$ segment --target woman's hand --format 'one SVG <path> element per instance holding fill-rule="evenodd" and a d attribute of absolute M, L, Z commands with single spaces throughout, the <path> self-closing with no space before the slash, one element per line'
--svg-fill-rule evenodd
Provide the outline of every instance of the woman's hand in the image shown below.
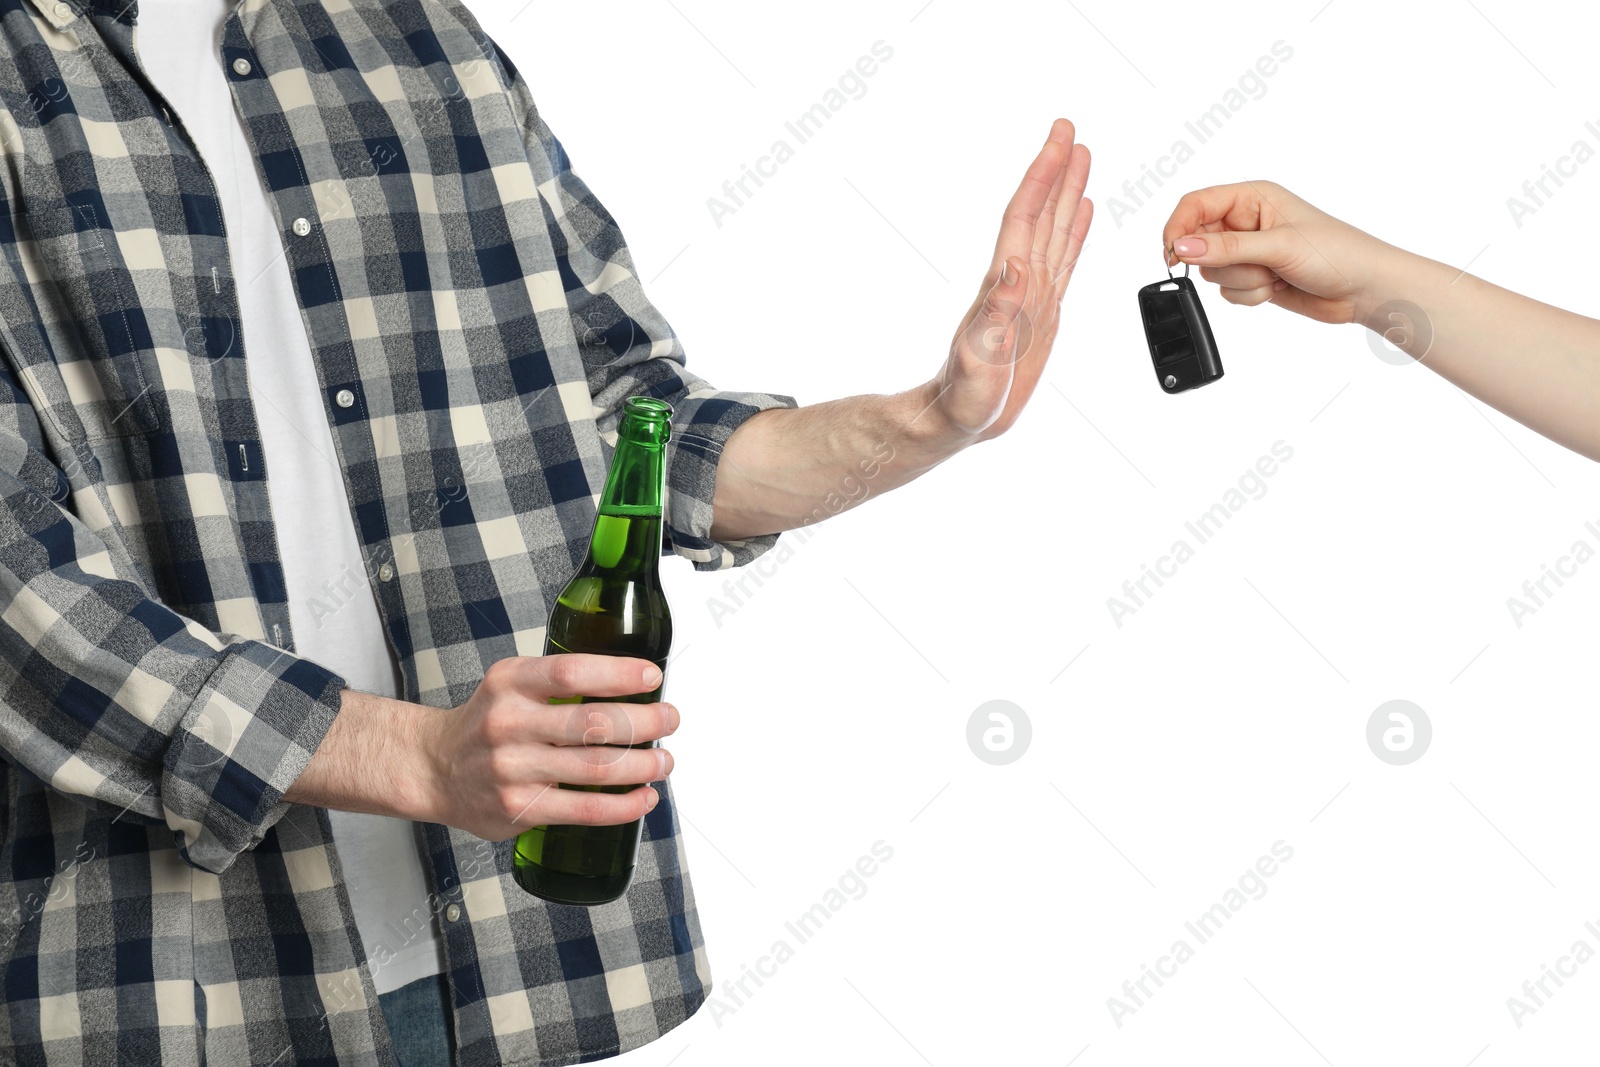
<path fill-rule="evenodd" d="M 1329 323 L 1367 322 L 1374 307 L 1386 298 L 1373 289 L 1405 252 L 1327 214 L 1273 182 L 1253 181 L 1198 190 L 1182 197 L 1162 233 L 1169 264 L 1181 262 L 1198 266 L 1202 278 L 1218 285 L 1225 301 L 1248 306 L 1270 302 L 1318 321 Z"/>
<path fill-rule="evenodd" d="M 1600 455 L 1600 321 L 1558 309 L 1498 287 L 1448 265 L 1394 247 L 1323 212 L 1273 182 L 1257 181 L 1198 190 L 1182 197 L 1163 231 L 1170 261 L 1198 265 L 1203 278 L 1218 285 L 1225 300 L 1242 306 L 1271 302 L 1320 322 L 1363 324 L 1462 389 L 1549 438 L 1594 460 Z"/>

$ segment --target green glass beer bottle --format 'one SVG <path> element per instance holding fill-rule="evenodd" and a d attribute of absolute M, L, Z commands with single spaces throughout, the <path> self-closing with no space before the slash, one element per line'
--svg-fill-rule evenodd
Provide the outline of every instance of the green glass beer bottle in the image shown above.
<path fill-rule="evenodd" d="M 657 572 L 663 537 L 664 451 L 670 430 L 671 406 L 657 399 L 633 396 L 627 400 L 586 559 L 558 599 L 548 622 L 545 654 L 580 653 L 627 656 L 652 661 L 663 673 L 662 684 L 650 693 L 603 699 L 608 702 L 651 703 L 661 699 L 672 635 L 671 617 Z M 516 839 L 513 876 L 526 891 L 554 903 L 593 906 L 621 898 L 631 881 L 643 821 L 617 826 L 543 826 L 530 828 Z M 560 788 L 623 793 L 637 786 L 564 786 Z M 654 741 L 633 747 L 654 747 Z"/>

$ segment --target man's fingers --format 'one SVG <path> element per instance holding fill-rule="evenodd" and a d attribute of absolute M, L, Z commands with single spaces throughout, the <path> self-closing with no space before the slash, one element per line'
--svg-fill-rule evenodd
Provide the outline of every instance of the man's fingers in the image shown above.
<path fill-rule="evenodd" d="M 1032 162 L 1007 206 L 991 266 L 997 266 L 1009 256 L 1030 257 L 1039 220 L 1047 203 L 1057 175 L 1070 152 L 1070 139 L 1074 134 L 1071 123 L 1064 120 L 1056 120 L 1049 139 Z"/>
<path fill-rule="evenodd" d="M 1075 259 L 1077 254 L 1073 246 L 1074 242 L 1081 248 L 1082 237 L 1079 224 L 1083 217 L 1081 206 L 1091 167 L 1091 153 L 1083 144 L 1075 144 L 1062 177 L 1062 193 L 1055 216 L 1046 257 L 1047 268 L 1052 279 L 1061 273 L 1064 264 Z"/>
<path fill-rule="evenodd" d="M 638 820 L 651 810 L 660 799 L 654 788 L 642 785 L 626 793 L 609 793 L 593 791 L 563 789 L 552 785 L 541 788 L 522 808 L 522 812 L 510 821 L 521 829 L 536 825 L 622 825 Z"/>
<path fill-rule="evenodd" d="M 482 685 L 490 687 L 491 692 L 515 693 L 540 702 L 581 696 L 594 697 L 614 697 L 650 692 L 661 684 L 661 671 L 649 661 L 624 657 L 581 654 L 563 654 L 543 657 L 513 657 L 494 663 L 485 674 Z"/>
<path fill-rule="evenodd" d="M 1248 290 L 1271 286 L 1278 278 L 1274 272 L 1265 267 L 1247 264 L 1223 267 L 1203 267 L 1199 273 L 1203 279 L 1225 288 Z"/>
<path fill-rule="evenodd" d="M 1071 181 L 1072 162 L 1078 148 L 1074 143 L 1075 130 L 1070 122 L 1059 118 L 1053 125 L 1049 139 L 1062 145 L 1065 153 L 1055 175 L 1049 195 L 1034 230 L 1032 248 L 1032 262 L 1048 264 L 1047 254 L 1054 240 L 1054 235 L 1058 225 L 1064 224 L 1069 226 L 1076 212 L 1076 201 L 1083 194 L 1081 185 L 1074 187 Z"/>
<path fill-rule="evenodd" d="M 557 747 L 544 749 L 538 756 L 536 776 L 541 781 L 556 781 L 564 784 L 583 786 L 627 786 L 645 784 L 666 779 L 674 767 L 674 759 L 666 749 L 658 748 Z"/>
<path fill-rule="evenodd" d="M 1034 229 L 1031 251 L 1031 262 L 1044 265 L 1047 261 L 1047 254 L 1057 227 L 1062 205 L 1062 196 L 1066 180 L 1067 168 L 1063 165 L 1058 170 L 1044 208 Z M 1070 214 L 1066 221 L 1070 223 Z"/>
<path fill-rule="evenodd" d="M 1071 236 L 1064 250 L 1062 261 L 1056 269 L 1053 279 L 1054 287 L 1054 297 L 1058 303 L 1063 297 L 1076 267 L 1093 220 L 1094 206 L 1090 199 L 1082 198 L 1079 204 L 1076 218 L 1073 223 Z"/>
<path fill-rule="evenodd" d="M 674 732 L 681 720 L 678 710 L 669 703 L 637 704 L 594 702 L 527 707 L 511 705 L 503 718 L 485 723 L 493 743 L 534 741 L 561 746 L 632 745 L 658 740 Z"/>

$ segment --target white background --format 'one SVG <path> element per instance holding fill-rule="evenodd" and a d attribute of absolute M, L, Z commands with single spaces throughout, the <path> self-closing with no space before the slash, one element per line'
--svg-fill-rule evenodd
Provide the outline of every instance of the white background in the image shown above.
<path fill-rule="evenodd" d="M 1002 207 L 1057 114 L 1071 118 L 1096 157 L 1089 191 L 1100 207 L 1044 384 L 1013 433 L 822 527 L 718 626 L 707 605 L 728 577 L 665 566 L 680 637 L 668 694 L 684 709 L 675 776 L 719 1003 L 626 1062 L 635 1065 L 1078 1063 L 1566 1064 L 1592 1054 L 1600 961 L 1586 965 L 1518 1028 L 1505 1002 L 1581 939 L 1600 952 L 1600 867 L 1593 838 L 1597 560 L 1516 627 L 1506 601 L 1581 538 L 1600 549 L 1600 470 L 1415 367 L 1380 361 L 1357 326 L 1320 327 L 1274 308 L 1234 309 L 1203 287 L 1228 376 L 1208 389 L 1169 398 L 1156 385 L 1136 315 L 1135 290 L 1161 277 L 1159 230 L 1181 192 L 1215 183 L 1268 177 L 1379 236 L 1575 311 L 1597 308 L 1589 251 L 1600 188 L 1596 159 L 1518 228 L 1505 202 L 1600 121 L 1592 10 L 1483 0 L 1429 3 L 837 2 L 776 6 L 716 0 L 595 4 L 478 0 L 477 13 L 522 69 L 577 168 L 623 224 L 648 291 L 685 340 L 694 369 L 723 387 L 783 391 L 805 402 L 916 385 L 934 372 L 987 264 Z M 1145 607 L 1116 627 L 1105 601 L 1161 554 L 1280 439 L 1294 457 Z M 705 202 L 760 155 L 880 39 L 894 56 L 796 157 L 719 228 Z M 1432 747 L 1409 767 L 1384 764 L 1366 746 L 1368 716 L 1396 697 L 1417 702 L 1433 721 Z M 967 748 L 967 718 L 990 699 L 1014 700 L 1032 720 L 1032 747 L 1011 766 L 987 766 Z M 1294 857 L 1204 946 L 1184 930 L 1280 839 Z M 880 839 L 894 855 L 808 944 L 784 930 Z M 1281 39 L 1294 55 L 1208 144 L 1184 131 Z M 1155 200 L 1115 222 L 1107 202 L 1182 137 L 1197 151 Z M 1106 1002 L 1182 937 L 1196 955 L 1118 1027 Z M 782 938 L 796 954 L 746 999 L 728 986 Z"/>

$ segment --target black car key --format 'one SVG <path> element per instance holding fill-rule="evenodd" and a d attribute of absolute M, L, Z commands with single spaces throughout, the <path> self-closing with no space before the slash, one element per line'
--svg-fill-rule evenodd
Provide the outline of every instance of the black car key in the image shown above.
<path fill-rule="evenodd" d="M 1168 279 L 1143 287 L 1138 294 L 1142 320 L 1157 378 L 1165 392 L 1176 393 L 1208 384 L 1221 378 L 1224 372 L 1210 326 L 1186 265 L 1184 277 L 1175 277 L 1169 272 Z"/>

